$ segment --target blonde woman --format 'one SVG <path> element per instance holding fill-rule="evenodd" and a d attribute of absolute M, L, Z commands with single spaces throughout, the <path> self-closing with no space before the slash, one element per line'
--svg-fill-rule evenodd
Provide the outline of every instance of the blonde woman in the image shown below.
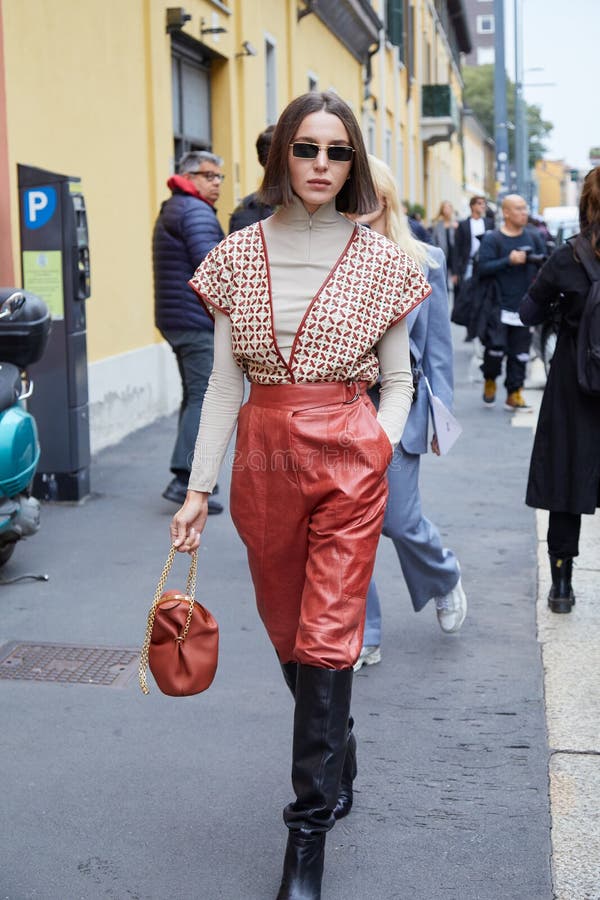
<path fill-rule="evenodd" d="M 432 226 L 432 236 L 433 244 L 442 249 L 444 253 L 447 268 L 450 273 L 454 273 L 454 242 L 456 229 L 458 224 L 452 204 L 448 201 L 443 201 L 440 206 L 439 212 Z"/>
<path fill-rule="evenodd" d="M 438 528 L 422 514 L 419 488 L 420 455 L 427 452 L 429 409 L 426 387 L 420 384 L 401 438 L 388 471 L 389 495 L 382 532 L 393 541 L 415 611 L 420 611 L 432 598 L 435 602 L 437 616 L 442 632 L 453 633 L 460 629 L 466 616 L 467 602 L 461 581 L 459 563 L 453 551 L 443 547 Z M 411 234 L 405 214 L 401 211 L 396 184 L 389 167 L 377 158 L 369 156 L 370 169 L 378 200 L 378 208 L 373 212 L 357 218 L 359 222 L 388 237 L 417 262 L 432 287 L 430 299 L 407 316 L 411 352 L 415 367 L 427 377 L 435 394 L 451 409 L 453 401 L 453 359 L 447 296 L 445 259 L 442 250 L 417 241 Z M 368 593 L 367 614 L 363 648 L 355 669 L 381 661 L 381 615 L 376 586 L 372 580 Z M 431 443 L 432 452 L 440 455 L 435 436 Z"/>

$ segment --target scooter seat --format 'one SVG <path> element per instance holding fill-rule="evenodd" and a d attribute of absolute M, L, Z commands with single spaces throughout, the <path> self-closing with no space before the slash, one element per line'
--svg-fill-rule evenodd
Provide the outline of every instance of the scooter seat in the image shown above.
<path fill-rule="evenodd" d="M 0 412 L 14 405 L 20 396 L 22 389 L 21 374 L 19 369 L 14 365 L 10 363 L 0 363 Z"/>

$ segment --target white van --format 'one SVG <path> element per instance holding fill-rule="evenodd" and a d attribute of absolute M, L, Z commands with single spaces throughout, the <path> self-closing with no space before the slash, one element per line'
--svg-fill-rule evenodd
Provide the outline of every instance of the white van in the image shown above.
<path fill-rule="evenodd" d="M 542 214 L 545 224 L 552 235 L 558 238 L 558 243 L 572 235 L 578 233 L 579 229 L 579 211 L 577 206 L 558 206 L 554 207 L 546 207 Z"/>

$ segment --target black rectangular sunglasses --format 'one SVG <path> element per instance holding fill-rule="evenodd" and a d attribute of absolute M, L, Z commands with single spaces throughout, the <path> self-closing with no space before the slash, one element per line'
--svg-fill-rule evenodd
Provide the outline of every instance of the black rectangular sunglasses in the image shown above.
<path fill-rule="evenodd" d="M 293 156 L 302 159 L 316 159 L 320 149 L 326 150 L 329 161 L 344 162 L 350 162 L 355 151 L 353 147 L 342 145 L 319 145 L 314 143 L 304 142 L 291 142 Z"/>

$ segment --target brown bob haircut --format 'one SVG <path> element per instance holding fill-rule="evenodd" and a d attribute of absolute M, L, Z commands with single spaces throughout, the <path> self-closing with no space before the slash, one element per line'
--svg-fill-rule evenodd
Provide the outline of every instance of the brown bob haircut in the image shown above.
<path fill-rule="evenodd" d="M 349 177 L 336 197 L 336 209 L 341 212 L 361 215 L 375 210 L 378 204 L 377 196 L 370 173 L 367 154 L 359 125 L 350 107 L 336 93 L 312 91 L 292 100 L 282 113 L 273 132 L 271 146 L 260 192 L 261 201 L 271 206 L 281 205 L 287 207 L 292 203 L 294 195 L 289 176 L 289 146 L 305 117 L 323 110 L 338 117 L 346 128 L 350 144 L 355 150 Z"/>
<path fill-rule="evenodd" d="M 580 225 L 582 234 L 589 239 L 596 256 L 600 259 L 600 167 L 594 167 L 585 177 L 580 198 L 579 209 Z"/>
<path fill-rule="evenodd" d="M 475 195 L 470 198 L 469 203 L 470 208 L 472 209 L 475 204 L 479 201 L 481 200 L 485 201 L 487 199 L 482 195 Z"/>

